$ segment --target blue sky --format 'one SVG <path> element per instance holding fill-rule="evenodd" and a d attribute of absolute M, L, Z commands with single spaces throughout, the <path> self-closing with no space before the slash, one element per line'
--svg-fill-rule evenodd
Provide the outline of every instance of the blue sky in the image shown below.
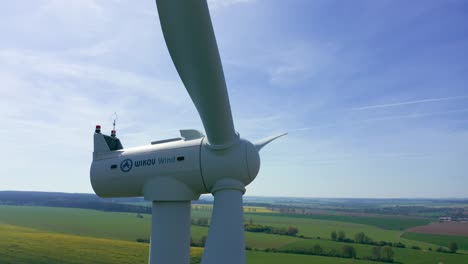
<path fill-rule="evenodd" d="M 468 1 L 407 1 L 211 0 L 209 4 L 226 77 L 236 129 L 243 137 L 253 140 L 288 131 L 288 136 L 262 149 L 262 168 L 256 180 L 247 187 L 247 195 L 271 196 L 344 197 L 468 197 L 468 15 Z M 178 128 L 202 129 L 201 121 L 173 66 L 163 39 L 154 1 L 106 0 L 27 0 L 3 3 L 0 12 L 0 81 L 0 143 L 1 147 L 0 190 L 25 190 L 79 192 L 93 192 L 88 178 L 92 154 L 92 136 L 95 124 L 101 124 L 104 131 L 111 131 L 111 115 L 116 111 L 119 117 L 117 129 L 124 146 L 135 146 L 178 135 Z"/>

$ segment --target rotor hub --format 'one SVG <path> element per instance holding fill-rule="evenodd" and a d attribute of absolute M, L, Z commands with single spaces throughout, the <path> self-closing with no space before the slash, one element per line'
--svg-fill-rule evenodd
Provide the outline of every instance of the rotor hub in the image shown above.
<path fill-rule="evenodd" d="M 214 192 L 223 189 L 238 189 L 244 192 L 245 191 L 244 186 L 246 186 L 254 180 L 258 173 L 260 166 L 260 159 L 258 151 L 252 143 L 244 139 L 240 139 L 237 144 L 235 144 L 228 148 L 218 149 L 211 147 L 204 139 L 201 145 L 201 157 L 200 157 L 202 177 L 207 192 Z"/>

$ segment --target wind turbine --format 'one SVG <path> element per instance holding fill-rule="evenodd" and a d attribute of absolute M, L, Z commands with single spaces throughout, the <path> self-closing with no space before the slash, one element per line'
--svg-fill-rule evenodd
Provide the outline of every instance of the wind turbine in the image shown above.
<path fill-rule="evenodd" d="M 152 218 L 150 252 L 150 264 L 189 264 L 190 244 L 191 200 L 197 200 L 201 194 L 210 193 L 214 196 L 214 205 L 211 223 L 201 263 L 208 264 L 222 263 L 229 264 L 241 264 L 246 262 L 242 198 L 246 186 L 255 179 L 260 167 L 259 151 L 268 143 L 285 134 L 266 138 L 253 144 L 247 140 L 240 138 L 239 134 L 235 131 L 222 67 L 209 12 L 206 0 L 156 0 L 161 26 L 170 55 L 179 74 L 200 116 L 207 135 L 195 130 L 180 130 L 181 137 L 152 142 L 148 145 L 124 149 L 114 130 L 110 136 L 102 135 L 100 126 L 97 126 L 94 136 L 94 150 L 90 176 L 92 186 L 96 194 L 102 197 L 135 197 L 142 196 L 147 200 L 152 201 Z"/>

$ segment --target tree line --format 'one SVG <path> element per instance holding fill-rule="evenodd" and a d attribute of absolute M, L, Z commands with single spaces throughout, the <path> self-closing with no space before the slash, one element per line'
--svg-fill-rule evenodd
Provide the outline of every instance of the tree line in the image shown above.
<path fill-rule="evenodd" d="M 332 241 L 335 241 L 349 243 L 355 243 L 360 244 L 373 245 L 382 247 L 385 246 L 401 248 L 406 248 L 406 245 L 400 242 L 395 242 L 379 241 L 375 241 L 369 237 L 363 232 L 358 232 L 360 233 L 355 234 L 354 239 L 348 238 L 347 239 L 346 235 L 344 231 L 335 232 L 337 231 L 332 231 L 330 237 Z"/>
<path fill-rule="evenodd" d="M 248 232 L 264 233 L 271 234 L 283 235 L 292 236 L 297 236 L 299 230 L 298 228 L 293 226 L 285 227 L 277 227 L 265 225 L 255 224 L 253 222 L 250 218 L 249 222 L 244 224 L 245 231 Z M 208 227 L 210 223 L 209 222 L 209 218 L 207 217 L 202 217 L 198 218 L 192 218 L 191 220 L 191 224 L 194 225 Z"/>

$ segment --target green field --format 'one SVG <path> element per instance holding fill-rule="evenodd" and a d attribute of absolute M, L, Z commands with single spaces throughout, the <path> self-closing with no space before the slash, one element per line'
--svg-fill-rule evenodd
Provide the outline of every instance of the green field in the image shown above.
<path fill-rule="evenodd" d="M 112 213 L 85 209 L 65 208 L 22 206 L 0 206 L 0 223 L 20 226 L 52 232 L 92 237 L 134 241 L 138 238 L 148 238 L 151 224 L 151 217 L 145 214 L 143 219 L 139 218 L 133 213 Z"/>
<path fill-rule="evenodd" d="M 410 248 L 393 248 L 395 255 L 395 261 L 402 263 L 438 263 L 451 264 L 468 263 L 468 255 L 458 254 L 452 254 L 409 249 Z M 311 240 L 304 240 L 293 243 L 282 248 L 285 249 L 290 249 L 294 248 L 299 249 L 305 249 L 312 248 L 315 244 L 319 244 L 324 250 L 328 251 L 335 248 L 338 252 L 344 245 L 352 245 L 356 249 L 357 257 L 362 258 L 367 256 L 371 256 L 371 251 L 374 246 L 368 245 L 344 243 L 327 240 L 309 239 Z"/>
<path fill-rule="evenodd" d="M 0 245 L 1 253 L 0 263 L 22 263 L 17 261 L 13 262 L 4 262 L 14 256 L 20 256 L 26 258 L 23 263 L 30 263 L 26 260 L 29 253 L 36 257 L 32 263 L 73 263 L 59 260 L 65 257 L 81 255 L 80 259 L 93 259 L 92 263 L 131 263 L 122 261 L 132 260 L 132 263 L 145 263 L 148 245 L 134 242 L 138 238 L 149 239 L 151 215 L 145 215 L 139 219 L 135 213 L 114 213 L 83 209 L 21 206 L 0 206 L 0 225 L 2 225 Z M 334 248 L 340 250 L 344 243 L 329 240 L 331 231 L 345 231 L 348 238 L 354 238 L 355 233 L 364 232 L 375 241 L 403 242 L 408 248 L 403 249 L 395 248 L 395 260 L 401 263 L 439 263 L 433 261 L 439 261 L 445 263 L 468 263 L 468 255 L 460 254 L 451 254 L 425 251 L 428 247 L 437 248 L 438 240 L 430 240 L 418 237 L 408 237 L 408 233 L 401 239 L 401 232 L 397 230 L 382 229 L 376 226 L 340 221 L 343 218 L 333 218 L 334 220 L 317 219 L 310 217 L 297 217 L 281 214 L 256 213 L 246 215 L 246 221 L 252 221 L 257 224 L 261 224 L 282 227 L 294 226 L 299 228 L 300 234 L 312 239 L 305 239 L 296 237 L 246 232 L 246 245 L 251 248 L 262 249 L 268 248 L 285 249 L 307 249 L 317 244 L 327 250 Z M 249 263 L 296 263 L 327 263 L 370 263 L 368 262 L 337 258 L 252 251 L 248 251 Z M 360 258 L 370 256 L 372 246 L 356 244 L 346 244 L 355 247 Z M 192 226 L 192 237 L 195 241 L 208 233 L 208 227 Z M 210 210 L 194 210 L 194 217 L 210 216 Z M 408 249 L 415 245 L 420 246 L 423 250 Z M 50 241 L 44 244 L 39 240 Z M 104 262 L 95 262 L 96 258 Z M 460 242 L 460 247 L 467 245 Z M 108 249 L 105 244 L 112 244 Z M 61 252 L 54 255 L 54 251 Z M 23 247 L 32 247 L 27 250 Z M 5 235 L 8 239 L 4 240 Z"/>
<path fill-rule="evenodd" d="M 0 225 L 0 264 L 70 264 L 91 263 L 102 264 L 147 263 L 148 253 L 148 244 L 108 239 L 103 239 L 88 237 L 51 233 L 33 229 L 9 225 Z M 313 263 L 319 263 L 330 264 L 334 263 L 343 264 L 353 263 L 362 264 L 369 264 L 375 262 L 362 261 L 325 257 L 288 254 L 281 254 L 247 251 L 247 261 L 252 264 L 269 263 L 288 263 L 292 264 Z M 202 254 L 202 248 L 191 248 L 191 254 L 193 261 Z"/>
<path fill-rule="evenodd" d="M 450 242 L 454 242 L 457 243 L 459 249 L 466 250 L 468 250 L 468 237 L 464 236 L 454 236 L 446 235 L 428 234 L 408 232 L 404 233 L 402 237 L 407 239 L 421 241 L 446 247 Z"/>
<path fill-rule="evenodd" d="M 401 242 L 409 246 L 418 246 L 424 248 L 432 247 L 435 246 L 422 241 L 411 241 L 401 237 L 402 231 L 383 229 L 376 226 L 331 220 L 322 220 L 305 217 L 290 217 L 290 215 L 286 215 L 278 214 L 274 215 L 262 214 L 246 214 L 246 220 L 248 221 L 252 220 L 254 223 L 259 224 L 281 227 L 292 225 L 299 228 L 299 235 L 315 238 L 319 237 L 322 239 L 330 239 L 330 235 L 332 231 L 341 231 L 345 232 L 347 237 L 353 239 L 356 233 L 363 232 L 372 239 L 376 241 Z"/>
<path fill-rule="evenodd" d="M 0 225 L 0 263 L 80 263 L 147 263 L 148 245 L 139 243 L 117 240 L 93 238 L 87 237 L 46 232 L 34 229 L 8 225 Z"/>
<path fill-rule="evenodd" d="M 43 207 L 9 206 L 0 206 L 0 223 L 15 225 L 52 232 L 82 236 L 123 240 L 135 242 L 137 238 L 149 239 L 151 220 L 151 215 L 144 215 L 143 219 L 139 218 L 133 213 L 114 213 L 83 209 Z M 246 233 L 246 246 L 254 248 L 277 248 L 296 241 L 299 239 L 294 237 L 256 233 Z M 191 231 L 193 240 L 199 240 L 202 236 L 206 236 L 208 232 L 208 227 L 192 226 Z"/>
<path fill-rule="evenodd" d="M 282 215 L 283 217 L 294 218 L 303 218 L 310 219 L 327 220 L 344 222 L 368 225 L 379 227 L 383 229 L 398 230 L 402 230 L 417 226 L 429 224 L 431 221 L 428 219 L 424 218 L 389 216 L 352 216 L 344 215 L 322 214 L 303 215 L 297 214 L 290 214 L 286 215 Z M 275 216 L 274 214 L 262 213 L 264 214 L 250 213 L 246 213 L 246 219 L 250 216 L 259 215 L 266 215 Z"/>

